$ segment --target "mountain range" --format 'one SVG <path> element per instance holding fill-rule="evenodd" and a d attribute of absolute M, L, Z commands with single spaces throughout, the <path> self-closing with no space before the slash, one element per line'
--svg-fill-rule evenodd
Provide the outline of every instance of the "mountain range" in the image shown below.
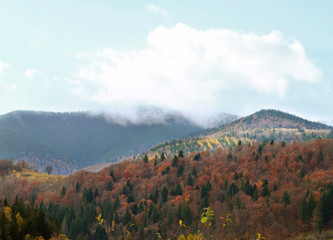
<path fill-rule="evenodd" d="M 63 174 L 67 174 L 75 170 L 91 165 L 102 162 L 114 162 L 124 157 L 138 154 L 156 144 L 168 140 L 177 139 L 203 130 L 203 128 L 193 123 L 179 114 L 171 114 L 157 115 L 156 111 L 149 115 L 146 111 L 143 121 L 139 122 L 124 121 L 124 119 L 114 118 L 112 116 L 100 114 L 91 114 L 87 112 L 61 113 L 28 111 L 16 111 L 0 116 L 0 158 L 12 158 L 18 160 L 24 160 L 32 164 L 40 171 L 45 171 L 45 167 L 49 165 L 53 167 L 54 173 Z M 238 117 L 228 114 L 224 114 L 220 121 L 232 121 Z"/>
<path fill-rule="evenodd" d="M 138 122 L 125 121 L 101 114 L 91 114 L 87 112 L 62 113 L 27 111 L 16 111 L 0 116 L 0 158 L 12 158 L 16 160 L 24 160 L 33 165 L 38 171 L 45 171 L 45 166 L 52 166 L 55 174 L 67 174 L 79 169 L 105 162 L 115 162 L 125 158 L 146 152 L 151 158 L 164 152 L 167 157 L 172 157 L 181 149 L 186 153 L 197 151 L 213 150 L 219 147 L 229 148 L 236 145 L 240 142 L 245 143 L 250 143 L 254 141 L 267 139 L 277 141 L 299 141 L 324 137 L 332 133 L 332 127 L 319 123 L 309 121 L 290 114 L 275 110 L 262 110 L 241 119 L 234 115 L 224 113 L 213 119 L 210 124 L 221 125 L 214 128 L 205 129 L 195 124 L 180 114 L 156 114 L 156 110 L 151 116 L 146 111 L 144 121 Z"/>

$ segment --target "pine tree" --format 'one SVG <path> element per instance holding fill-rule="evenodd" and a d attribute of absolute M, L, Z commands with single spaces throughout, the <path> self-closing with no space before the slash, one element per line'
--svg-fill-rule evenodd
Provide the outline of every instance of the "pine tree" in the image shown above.
<path fill-rule="evenodd" d="M 172 205 L 169 205 L 168 208 L 166 219 L 166 223 L 169 228 L 172 224 L 173 222 L 173 210 Z"/>
<path fill-rule="evenodd" d="M 163 151 L 161 154 L 161 161 L 164 161 L 166 157 Z"/>
<path fill-rule="evenodd" d="M 176 167 L 178 162 L 178 157 L 176 156 L 174 156 L 172 163 L 172 167 Z"/>
<path fill-rule="evenodd" d="M 288 191 L 284 191 L 283 197 L 282 200 L 285 206 L 289 204 L 290 204 L 290 199 Z"/>
<path fill-rule="evenodd" d="M 193 177 L 192 179 L 191 174 L 189 174 L 187 180 L 186 184 L 190 186 L 193 186 Z"/>
<path fill-rule="evenodd" d="M 147 154 L 145 154 L 143 160 L 145 163 L 148 163 L 148 158 Z"/>
<path fill-rule="evenodd" d="M 66 187 L 64 186 L 62 187 L 61 196 L 64 197 L 66 193 Z"/>
<path fill-rule="evenodd" d="M 197 172 L 196 167 L 193 167 L 192 174 L 195 178 L 197 176 Z"/>
<path fill-rule="evenodd" d="M 127 208 L 123 218 L 123 224 L 125 225 L 129 225 L 130 221 L 131 223 L 132 216 L 128 208 Z"/>
<path fill-rule="evenodd" d="M 179 155 L 179 158 L 184 158 L 184 154 L 181 148 L 179 151 L 178 157 Z"/>
<path fill-rule="evenodd" d="M 79 192 L 80 190 L 80 186 L 78 182 L 76 182 L 76 184 L 75 188 L 76 192 Z"/>
<path fill-rule="evenodd" d="M 177 170 L 177 174 L 179 178 L 183 173 L 184 169 L 182 165 L 180 164 Z"/>
<path fill-rule="evenodd" d="M 164 186 L 161 193 L 162 201 L 164 204 L 167 200 L 168 196 L 168 191 L 166 187 Z"/>

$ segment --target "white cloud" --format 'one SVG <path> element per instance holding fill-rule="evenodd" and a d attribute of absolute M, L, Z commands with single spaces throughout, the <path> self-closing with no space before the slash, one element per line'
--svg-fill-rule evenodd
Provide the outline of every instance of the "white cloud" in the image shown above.
<path fill-rule="evenodd" d="M 27 71 L 26 69 L 25 76 L 30 78 L 33 77 L 42 75 L 43 74 L 39 71 L 35 69 L 28 69 Z"/>
<path fill-rule="evenodd" d="M 5 69 L 9 67 L 9 64 L 7 64 L 0 60 L 0 75 L 3 73 Z"/>
<path fill-rule="evenodd" d="M 169 15 L 166 9 L 162 8 L 161 7 L 151 3 L 148 4 L 144 6 L 145 10 L 156 14 L 159 14 L 166 18 L 169 18 Z"/>
<path fill-rule="evenodd" d="M 282 98 L 286 96 L 292 82 L 315 82 L 320 80 L 322 73 L 306 56 L 303 46 L 295 39 L 287 37 L 277 30 L 265 35 L 245 33 L 224 29 L 212 29 L 205 31 L 200 31 L 183 24 L 178 24 L 171 28 L 159 27 L 148 34 L 146 48 L 129 52 L 123 52 L 110 49 L 104 49 L 93 54 L 96 60 L 79 68 L 76 77 L 82 80 L 80 86 L 73 85 L 74 91 L 100 106 L 111 108 L 113 112 L 127 115 L 139 106 L 146 105 L 172 110 L 179 111 L 201 123 L 206 118 L 223 111 L 224 107 L 231 102 L 236 102 L 239 95 L 250 91 L 260 94 Z"/>

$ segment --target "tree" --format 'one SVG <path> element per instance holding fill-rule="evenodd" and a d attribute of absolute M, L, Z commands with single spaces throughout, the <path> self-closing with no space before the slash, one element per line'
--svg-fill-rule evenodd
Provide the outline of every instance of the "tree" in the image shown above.
<path fill-rule="evenodd" d="M 283 197 L 282 200 L 285 206 L 289 204 L 290 204 L 290 197 L 288 191 L 284 191 Z"/>
<path fill-rule="evenodd" d="M 175 155 L 172 162 L 172 167 L 176 167 L 178 162 L 178 157 Z"/>
<path fill-rule="evenodd" d="M 301 213 L 302 221 L 304 222 L 312 218 L 313 214 L 314 206 L 315 208 L 314 196 L 312 192 L 308 192 L 310 191 L 308 189 L 305 195 L 302 200 L 301 205 Z"/>
<path fill-rule="evenodd" d="M 191 174 L 189 174 L 187 180 L 187 185 L 192 186 L 193 186 L 193 177 L 192 179 Z"/>
<path fill-rule="evenodd" d="M 64 186 L 62 187 L 61 196 L 64 197 L 66 193 L 66 187 Z"/>
<path fill-rule="evenodd" d="M 76 182 L 76 184 L 75 188 L 76 192 L 79 192 L 80 190 L 80 186 L 78 182 Z"/>
<path fill-rule="evenodd" d="M 172 205 L 169 205 L 168 207 L 166 219 L 166 223 L 169 228 L 173 222 L 173 210 Z"/>
<path fill-rule="evenodd" d="M 163 202 L 165 203 L 167 200 L 168 195 L 168 191 L 166 187 L 164 186 L 161 193 L 162 201 Z"/>
<path fill-rule="evenodd" d="M 180 164 L 177 170 L 177 174 L 179 178 L 183 173 L 184 169 L 182 165 Z"/>
<path fill-rule="evenodd" d="M 130 224 L 132 217 L 132 216 L 128 208 L 127 208 L 123 218 L 123 224 L 126 225 Z"/>
<path fill-rule="evenodd" d="M 180 149 L 179 152 L 178 156 L 180 157 L 178 158 L 184 158 L 184 155 L 182 149 Z"/>
<path fill-rule="evenodd" d="M 166 157 L 163 151 L 161 154 L 161 161 L 164 161 Z"/>
<path fill-rule="evenodd" d="M 195 178 L 197 176 L 197 172 L 196 167 L 193 167 L 192 174 Z"/>
<path fill-rule="evenodd" d="M 145 163 L 148 163 L 148 158 L 147 154 L 145 154 L 143 160 Z"/>
<path fill-rule="evenodd" d="M 200 153 L 197 153 L 194 158 L 194 161 L 199 161 L 201 158 Z"/>
<path fill-rule="evenodd" d="M 53 167 L 52 166 L 48 166 L 45 168 L 48 175 L 50 175 L 53 169 Z"/>

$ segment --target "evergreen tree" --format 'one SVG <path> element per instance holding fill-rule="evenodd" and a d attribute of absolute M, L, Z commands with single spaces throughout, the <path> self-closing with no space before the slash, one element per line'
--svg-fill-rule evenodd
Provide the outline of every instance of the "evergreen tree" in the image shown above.
<path fill-rule="evenodd" d="M 193 214 L 191 210 L 189 205 L 184 201 L 178 205 L 178 212 L 177 210 L 178 219 L 182 220 L 186 226 L 190 226 L 192 223 Z"/>
<path fill-rule="evenodd" d="M 166 187 L 164 186 L 161 193 L 162 201 L 164 204 L 167 200 L 168 196 L 168 191 Z"/>
<path fill-rule="evenodd" d="M 183 173 L 184 169 L 182 165 L 180 164 L 177 170 L 177 174 L 179 178 Z"/>
<path fill-rule="evenodd" d="M 152 201 L 156 204 L 157 204 L 159 196 L 159 192 L 157 188 L 155 188 L 155 190 L 153 194 L 153 198 Z"/>
<path fill-rule="evenodd" d="M 290 204 L 290 199 L 288 191 L 284 191 L 283 197 L 282 200 L 285 206 L 289 204 Z"/>
<path fill-rule="evenodd" d="M 108 237 L 106 232 L 104 228 L 99 224 L 98 223 L 96 227 L 95 238 L 93 239 L 100 240 L 108 240 Z"/>
<path fill-rule="evenodd" d="M 136 203 L 135 203 L 132 208 L 131 210 L 132 210 L 133 215 L 137 215 L 138 213 L 138 207 Z"/>
<path fill-rule="evenodd" d="M 178 154 L 179 158 L 184 158 L 184 154 L 182 150 L 183 149 L 180 149 Z"/>
<path fill-rule="evenodd" d="M 134 196 L 130 193 L 127 198 L 127 203 L 135 202 L 135 200 Z"/>
<path fill-rule="evenodd" d="M 186 184 L 190 186 L 193 186 L 193 177 L 192 179 L 191 174 L 189 174 L 187 180 Z"/>
<path fill-rule="evenodd" d="M 241 202 L 239 197 L 237 194 L 235 201 L 235 206 L 239 209 L 241 209 Z"/>
<path fill-rule="evenodd" d="M 80 186 L 78 182 L 76 182 L 76 184 L 75 188 L 76 192 L 79 192 L 80 190 Z"/>
<path fill-rule="evenodd" d="M 299 173 L 300 178 L 303 178 L 306 174 L 307 173 L 305 168 L 303 165 L 300 170 L 300 175 Z"/>
<path fill-rule="evenodd" d="M 166 219 L 166 223 L 169 228 L 172 224 L 173 222 L 173 210 L 172 205 L 169 205 L 168 207 Z"/>
<path fill-rule="evenodd" d="M 193 167 L 192 174 L 195 178 L 197 176 L 197 172 L 196 167 Z"/>
<path fill-rule="evenodd" d="M 128 208 L 127 208 L 123 218 L 123 224 L 125 225 L 129 225 L 131 221 L 132 217 L 132 216 Z"/>
<path fill-rule="evenodd" d="M 99 196 L 100 196 L 98 188 L 96 188 L 94 194 L 94 199 Z"/>
<path fill-rule="evenodd" d="M 148 163 L 148 158 L 147 154 L 145 154 L 143 160 L 145 163 Z"/>
<path fill-rule="evenodd" d="M 107 184 L 106 189 L 107 191 L 111 191 L 112 189 L 112 183 L 110 180 Z"/>
<path fill-rule="evenodd" d="M 200 153 L 197 153 L 194 158 L 194 161 L 199 161 L 201 158 Z"/>
<path fill-rule="evenodd" d="M 161 154 L 161 161 L 164 161 L 166 157 L 163 151 Z"/>
<path fill-rule="evenodd" d="M 62 187 L 61 196 L 64 197 L 66 193 L 66 187 L 64 186 Z"/>
<path fill-rule="evenodd" d="M 174 156 L 172 163 L 172 167 L 176 167 L 178 162 L 178 157 L 176 156 Z"/>

